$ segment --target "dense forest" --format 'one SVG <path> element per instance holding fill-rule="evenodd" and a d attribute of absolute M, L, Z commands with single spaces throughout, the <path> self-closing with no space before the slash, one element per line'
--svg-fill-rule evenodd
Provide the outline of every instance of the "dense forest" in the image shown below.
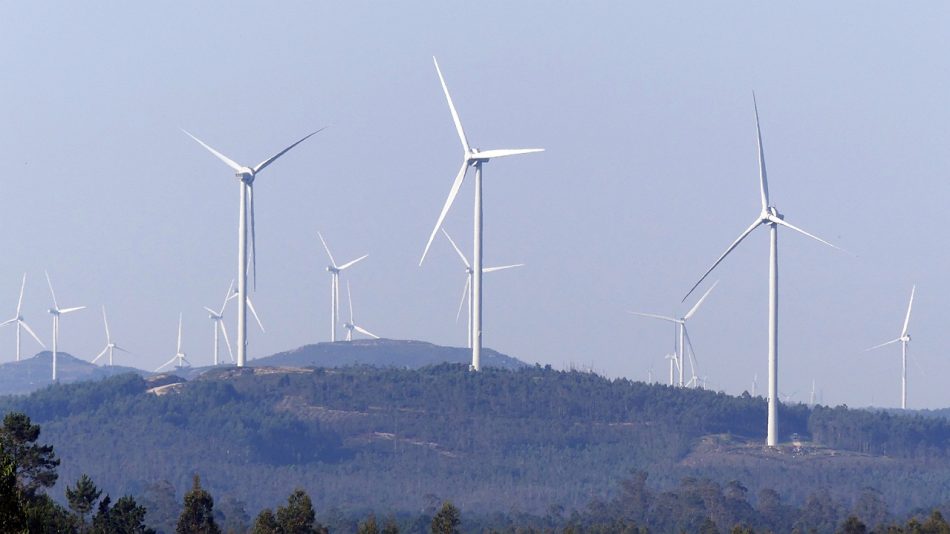
<path fill-rule="evenodd" d="M 587 528 L 609 518 L 663 531 L 669 496 L 684 506 L 701 495 L 710 496 L 710 508 L 735 501 L 739 485 L 746 506 L 758 511 L 748 526 L 799 523 L 796 513 L 820 505 L 830 507 L 824 522 L 838 524 L 871 497 L 884 512 L 862 520 L 872 526 L 950 502 L 950 425 L 945 418 L 825 407 L 783 406 L 780 414 L 785 445 L 774 451 L 763 448 L 766 408 L 764 399 L 608 379 L 592 374 L 537 367 L 469 373 L 464 365 L 446 364 L 416 370 L 357 367 L 330 369 L 220 368 L 187 382 L 157 382 L 130 374 L 89 382 L 52 386 L 30 395 L 0 399 L 0 411 L 22 411 L 43 427 L 43 436 L 62 459 L 60 482 L 49 489 L 50 495 L 63 502 L 66 486 L 86 474 L 107 494 L 132 496 L 148 510 L 150 524 L 170 524 L 197 473 L 209 494 L 218 495 L 218 511 L 256 511 L 279 506 L 296 487 L 306 491 L 324 525 L 357 524 L 371 512 L 417 526 L 445 500 L 464 512 L 466 528 L 520 526 L 542 528 L 574 522 Z M 648 478 L 650 503 L 638 517 L 613 514 L 632 482 Z M 731 528 L 732 516 L 678 511 L 674 516 L 711 518 L 720 529 Z M 790 512 L 776 520 L 761 510 L 770 503 Z"/>

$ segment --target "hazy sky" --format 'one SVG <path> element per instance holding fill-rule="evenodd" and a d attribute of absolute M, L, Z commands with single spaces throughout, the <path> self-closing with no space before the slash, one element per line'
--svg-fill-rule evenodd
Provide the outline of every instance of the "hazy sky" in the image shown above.
<path fill-rule="evenodd" d="M 864 354 L 862 349 L 898 336 L 912 283 L 919 285 L 911 327 L 909 407 L 950 406 L 945 326 L 950 321 L 946 202 L 950 188 L 950 64 L 950 7 L 943 3 L 815 2 L 781 6 L 746 3 L 657 4 L 538 2 L 429 2 L 169 3 L 151 11 L 138 4 L 0 3 L 1 121 L 3 260 L 0 264 L 0 314 L 13 317 L 20 275 L 29 272 L 24 316 L 47 342 L 52 331 L 43 268 L 49 268 L 61 304 L 91 307 L 62 320 L 61 349 L 89 359 L 105 344 L 98 306 L 107 305 L 114 338 L 137 355 L 120 361 L 151 369 L 174 355 L 177 314 L 185 312 L 185 350 L 194 364 L 211 363 L 211 324 L 201 306 L 217 306 L 236 269 L 238 186 L 230 170 L 180 132 L 184 127 L 237 161 L 253 165 L 315 128 L 329 127 L 264 171 L 257 181 L 258 291 L 252 296 L 269 331 L 251 334 L 251 358 L 329 339 L 329 278 L 316 232 L 322 230 L 339 262 L 369 253 L 349 274 L 359 323 L 382 336 L 463 345 L 466 326 L 454 320 L 465 273 L 446 241 L 437 239 L 423 268 L 417 261 L 463 155 L 430 58 L 437 55 L 473 147 L 490 148 L 545 147 L 546 153 L 495 161 L 485 167 L 485 265 L 524 262 L 526 267 L 485 277 L 485 344 L 529 362 L 589 366 L 610 376 L 665 378 L 671 327 L 628 315 L 625 310 L 684 313 L 680 298 L 716 257 L 757 216 L 759 205 L 751 91 L 758 96 L 773 202 L 790 221 L 855 253 L 852 257 L 789 232 L 780 232 L 782 392 L 807 401 L 813 378 L 827 403 L 899 405 L 899 346 Z M 712 386 L 734 394 L 766 381 L 767 239 L 766 229 L 757 230 L 711 277 L 722 281 L 692 322 L 691 333 L 702 371 Z M 471 246 L 472 188 L 468 180 L 445 226 L 468 252 Z M 13 359 L 13 328 L 0 331 L 0 361 Z"/>

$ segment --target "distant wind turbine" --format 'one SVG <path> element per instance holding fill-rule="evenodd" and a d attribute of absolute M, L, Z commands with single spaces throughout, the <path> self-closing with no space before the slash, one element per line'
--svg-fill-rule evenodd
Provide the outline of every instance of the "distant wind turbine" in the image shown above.
<path fill-rule="evenodd" d="M 220 310 L 217 311 L 208 307 L 203 307 L 209 314 L 209 319 L 211 319 L 213 328 L 213 365 L 217 366 L 219 363 L 219 338 L 223 336 L 232 364 L 234 361 L 233 353 L 224 322 L 224 314 L 227 304 L 236 295 L 234 292 L 234 280 L 232 279 L 221 306 Z"/>
<path fill-rule="evenodd" d="M 769 343 L 768 352 L 769 368 L 767 446 L 774 447 L 778 444 L 778 429 L 777 424 L 779 399 L 778 394 L 778 258 L 777 227 L 783 226 L 836 249 L 840 248 L 785 221 L 784 216 L 779 213 L 775 207 L 770 205 L 765 160 L 756 101 L 753 93 L 756 126 L 760 183 L 761 210 L 755 221 L 744 231 L 739 236 L 699 279 L 684 297 L 684 301 L 724 259 L 733 250 L 753 231 L 760 226 L 765 225 L 770 229 L 769 298 Z"/>
<path fill-rule="evenodd" d="M 910 318 L 916 289 L 916 285 L 913 285 L 911 294 L 902 330 L 899 337 L 890 341 L 877 345 L 865 350 L 869 351 L 895 343 L 900 342 L 902 351 L 901 382 L 901 409 L 906 409 L 907 385 L 907 347 L 911 337 L 908 332 Z"/>
<path fill-rule="evenodd" d="M 341 272 L 368 257 L 368 253 L 342 265 L 337 265 L 327 244 L 322 234 L 318 231 L 318 235 L 331 263 L 326 268 L 327 272 L 331 274 L 331 336 L 330 341 L 335 343 L 337 327 L 340 321 L 339 314 L 340 301 L 339 288 L 339 276 Z"/>
<path fill-rule="evenodd" d="M 468 260 L 444 228 L 441 231 L 451 244 L 465 266 L 466 274 L 466 281 L 457 314 L 456 322 L 458 320 L 463 306 L 468 302 L 467 313 L 468 313 L 467 332 L 467 339 L 468 347 L 472 348 L 472 301 L 471 297 L 472 283 L 472 276 L 473 270 Z M 481 273 L 487 273 L 525 266 L 522 264 L 513 264 L 509 265 L 483 268 Z"/>
<path fill-rule="evenodd" d="M 460 120 L 436 60 L 433 58 L 434 63 L 458 134 L 463 148 L 463 161 L 427 243 L 419 263 L 421 267 L 431 245 L 458 193 L 469 167 L 475 167 L 474 239 L 474 248 L 472 264 L 473 273 L 472 282 L 472 359 L 471 370 L 480 371 L 480 354 L 482 342 L 482 293 L 483 253 L 482 232 L 483 228 L 482 217 L 482 165 L 495 158 L 538 152 L 545 150 L 540 148 L 526 149 L 502 149 L 481 151 L 470 146 L 461 124 Z"/>
<path fill-rule="evenodd" d="M 182 350 L 182 314 L 180 313 L 179 319 L 177 343 L 177 347 L 175 356 L 167 362 L 156 368 L 154 372 L 157 372 L 171 364 L 176 362 L 175 369 L 181 369 L 186 365 L 191 366 L 191 363 L 186 359 L 186 355 Z"/>
<path fill-rule="evenodd" d="M 349 281 L 347 281 L 347 292 L 349 308 L 349 315 L 350 317 L 349 322 L 345 322 L 343 326 L 347 330 L 346 341 L 352 341 L 352 335 L 354 330 L 364 335 L 371 337 L 375 339 L 379 339 L 379 337 L 360 326 L 355 323 L 350 287 Z"/>
<path fill-rule="evenodd" d="M 692 351 L 692 346 L 686 326 L 687 322 L 696 312 L 718 283 L 718 281 L 713 284 L 683 317 L 679 318 L 650 313 L 636 312 L 628 312 L 634 315 L 666 321 L 678 326 L 679 344 L 678 354 L 674 354 L 679 374 L 678 377 L 679 386 L 683 388 L 686 384 L 684 380 L 684 375 L 685 363 L 688 356 L 690 359 L 691 371 L 692 375 L 691 380 L 691 384 L 697 384 L 696 368 L 694 355 Z M 687 354 L 687 344 L 689 349 L 690 354 Z"/>
<path fill-rule="evenodd" d="M 257 175 L 281 156 L 304 141 L 323 129 L 319 129 L 305 136 L 284 149 L 253 167 L 242 166 L 222 154 L 188 132 L 182 131 L 231 168 L 239 180 L 240 192 L 238 260 L 238 292 L 240 296 L 238 308 L 237 341 L 238 348 L 237 367 L 246 366 L 247 331 L 246 327 L 247 313 L 248 231 L 248 222 L 250 222 L 251 244 L 251 265 L 254 271 L 254 278 L 256 282 L 256 244 L 255 233 L 253 184 Z M 250 220 L 247 219 L 250 212 Z"/>
<path fill-rule="evenodd" d="M 91 362 L 93 364 L 108 353 L 108 364 L 110 367 L 114 365 L 114 350 L 131 354 L 129 351 L 119 346 L 113 342 L 111 336 L 107 319 L 105 307 L 102 305 L 102 312 L 106 336 L 107 343 L 105 347 Z"/>
<path fill-rule="evenodd" d="M 53 301 L 53 307 L 47 311 L 52 315 L 53 321 L 52 365 L 52 379 L 55 383 L 57 379 L 57 359 L 58 347 L 59 327 L 60 317 L 66 314 L 84 309 L 85 306 L 72 307 L 66 308 L 60 308 L 57 302 L 55 294 L 48 272 L 45 272 L 46 277 Z"/>
<path fill-rule="evenodd" d="M 45 350 L 45 345 L 25 321 L 22 315 L 21 310 L 22 305 L 26 279 L 26 273 L 24 273 L 21 284 L 21 290 L 19 296 L 15 317 L 4 322 L 0 323 L 0 327 L 12 324 L 16 324 L 16 361 L 20 361 L 21 353 L 21 327 L 27 331 Z"/>

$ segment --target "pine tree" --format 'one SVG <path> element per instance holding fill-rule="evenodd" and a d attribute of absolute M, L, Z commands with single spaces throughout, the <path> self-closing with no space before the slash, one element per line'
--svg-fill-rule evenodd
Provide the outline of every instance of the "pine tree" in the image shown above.
<path fill-rule="evenodd" d="M 368 518 L 360 525 L 357 534 L 380 534 L 375 515 L 371 513 Z"/>
<path fill-rule="evenodd" d="M 272 510 L 268 508 L 264 508 L 258 515 L 255 520 L 250 534 L 280 534 L 280 527 Z"/>
<path fill-rule="evenodd" d="M 431 521 L 431 530 L 432 534 L 458 534 L 460 531 L 459 527 L 461 523 L 460 512 L 451 502 L 447 501 L 443 503 L 441 508 Z"/>
<path fill-rule="evenodd" d="M 310 496 L 302 489 L 298 488 L 289 496 L 287 505 L 278 508 L 276 515 L 277 522 L 283 534 L 310 534 L 327 532 L 327 529 L 315 521 L 315 514 Z"/>
<path fill-rule="evenodd" d="M 76 483 L 75 487 L 71 488 L 67 486 L 65 492 L 69 508 L 79 517 L 80 523 L 80 531 L 85 531 L 86 517 L 93 509 L 101 494 L 101 490 L 99 490 L 88 475 L 82 474 Z"/>
<path fill-rule="evenodd" d="M 176 530 L 176 534 L 220 534 L 220 530 L 214 521 L 213 512 L 213 497 L 201 487 L 199 475 L 195 475 L 193 481 L 193 488 L 184 496 L 184 507 L 179 518 Z"/>
<path fill-rule="evenodd" d="M 16 467 L 13 457 L 8 453 L 4 447 L 0 446 L 0 532 L 25 532 L 26 521 L 21 494 L 17 486 Z"/>
<path fill-rule="evenodd" d="M 13 458 L 18 486 L 23 497 L 27 500 L 31 500 L 39 489 L 51 487 L 55 484 L 58 477 L 56 469 L 60 462 L 55 456 L 52 446 L 35 444 L 40 434 L 40 425 L 34 425 L 29 417 L 22 413 L 10 412 L 4 417 L 2 427 L 0 427 L 0 443 Z"/>

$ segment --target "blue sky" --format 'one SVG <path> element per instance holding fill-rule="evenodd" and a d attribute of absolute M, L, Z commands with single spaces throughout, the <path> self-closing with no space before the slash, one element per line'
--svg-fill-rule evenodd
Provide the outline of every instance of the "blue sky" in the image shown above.
<path fill-rule="evenodd" d="M 29 272 L 24 314 L 46 340 L 51 330 L 43 268 L 49 269 L 62 303 L 91 306 L 62 320 L 62 349 L 89 359 L 105 345 L 98 305 L 106 304 L 115 339 L 137 353 L 133 363 L 149 369 L 172 357 L 178 311 L 185 314 L 185 349 L 195 364 L 210 363 L 211 325 L 201 306 L 216 306 L 235 271 L 238 188 L 230 171 L 180 132 L 184 127 L 237 161 L 256 163 L 312 129 L 329 127 L 266 170 L 256 184 L 259 279 L 254 299 L 269 332 L 251 334 L 251 358 L 328 338 L 329 279 L 316 232 L 322 230 L 338 259 L 371 255 L 349 273 L 359 323 L 382 336 L 462 345 L 466 334 L 454 318 L 465 275 L 445 240 L 437 240 L 423 268 L 416 265 L 462 155 L 430 56 L 437 55 L 471 142 L 480 149 L 543 146 L 546 153 L 498 161 L 485 167 L 486 263 L 526 263 L 527 267 L 486 277 L 485 345 L 531 362 L 592 367 L 610 376 L 663 376 L 672 333 L 665 325 L 631 317 L 624 310 L 683 313 L 679 300 L 700 274 L 758 213 L 758 196 L 751 92 L 758 95 L 773 202 L 790 221 L 855 253 L 851 257 L 787 232 L 781 234 L 781 391 L 806 401 L 813 378 L 827 403 L 890 406 L 899 404 L 899 349 L 863 354 L 861 349 L 898 336 L 911 284 L 919 284 L 911 325 L 910 407 L 950 405 L 944 336 L 949 295 L 946 214 L 950 161 L 947 5 L 937 3 L 806 2 L 783 6 L 731 2 L 678 4 L 530 2 L 298 3 L 172 3 L 155 10 L 126 2 L 92 6 L 61 2 L 0 4 L 0 57 L 6 74 L 0 87 L 0 148 L 5 170 L 0 196 L 5 256 L 0 265 L 0 309 L 13 314 L 20 275 Z M 767 232 L 757 231 L 712 276 L 723 280 L 693 321 L 691 331 L 702 373 L 715 388 L 738 394 L 766 376 Z M 471 182 L 467 182 L 445 225 L 467 251 L 471 245 Z M 13 359 L 13 331 L 0 331 L 0 360 Z"/>

